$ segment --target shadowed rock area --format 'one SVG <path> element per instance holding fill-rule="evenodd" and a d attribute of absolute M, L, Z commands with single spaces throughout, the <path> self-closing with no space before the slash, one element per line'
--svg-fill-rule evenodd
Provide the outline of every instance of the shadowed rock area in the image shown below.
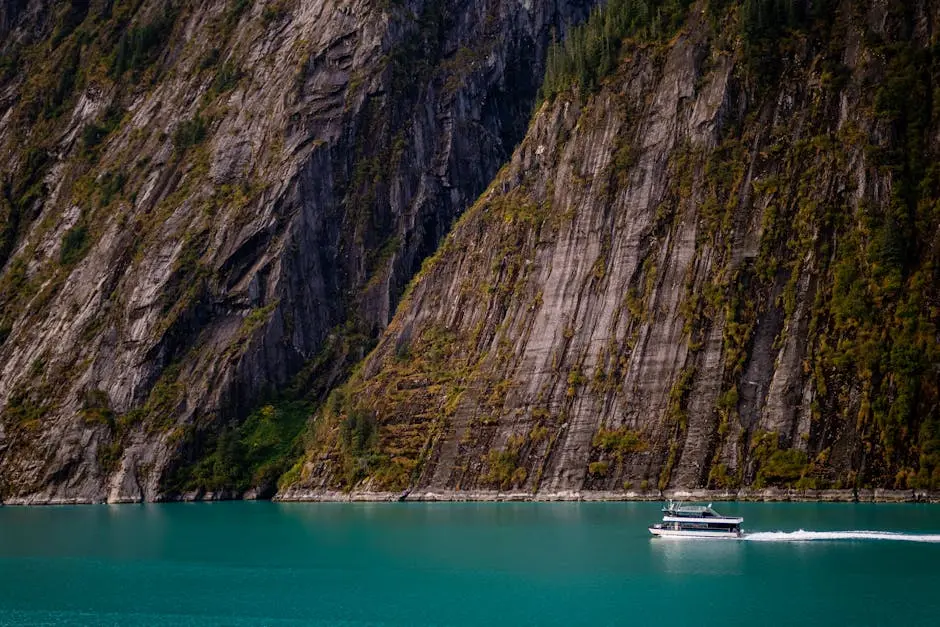
<path fill-rule="evenodd" d="M 237 426 L 262 397 L 287 386 L 306 363 L 311 397 L 337 383 L 389 320 L 405 285 L 459 215 L 488 184 L 526 130 L 551 36 L 586 15 L 587 1 L 518 2 L 218 0 L 210 2 L 13 2 L 0 4 L 0 157 L 3 175 L 0 258 L 0 499 L 25 503 L 153 500 L 166 497 L 165 484 L 176 469 L 202 456 L 220 431 Z"/>

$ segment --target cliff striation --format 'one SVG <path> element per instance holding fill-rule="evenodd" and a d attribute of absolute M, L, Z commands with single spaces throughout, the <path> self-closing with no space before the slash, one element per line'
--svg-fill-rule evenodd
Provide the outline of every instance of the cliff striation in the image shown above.
<path fill-rule="evenodd" d="M 406 284 L 460 214 L 488 184 L 525 133 L 552 35 L 585 16 L 589 1 L 403 0 L 218 0 L 210 1 L 102 0 L 61 2 L 6 0 L 0 2 L 0 353 L 0 500 L 27 503 L 155 500 L 182 490 L 243 489 L 226 467 L 207 476 L 196 462 L 228 450 L 229 435 L 262 400 L 292 385 L 298 405 L 258 413 L 256 444 L 284 449 L 302 425 L 305 407 L 342 378 L 388 321 Z M 264 454 L 236 479 L 269 491 L 283 468 Z"/>
<path fill-rule="evenodd" d="M 462 0 L 173 0 L 0 0 L 0 500 L 12 503 L 112 502 L 249 495 L 293 499 L 414 497 L 419 498 L 650 498 L 665 493 L 782 498 L 919 498 L 940 488 L 940 52 L 937 46 L 940 3 L 893 0 Z"/>
<path fill-rule="evenodd" d="M 338 491 L 462 495 L 501 491 L 547 497 L 591 491 L 610 495 L 693 488 L 936 489 L 940 486 L 940 335 L 940 198 L 937 30 L 940 7 L 936 2 L 734 2 L 664 3 L 652 14 L 644 2 L 614 1 L 552 54 L 542 102 L 519 149 L 420 272 L 380 342 L 346 385 L 335 390 L 310 425 L 305 458 L 282 478 L 280 498 L 329 498 Z"/>

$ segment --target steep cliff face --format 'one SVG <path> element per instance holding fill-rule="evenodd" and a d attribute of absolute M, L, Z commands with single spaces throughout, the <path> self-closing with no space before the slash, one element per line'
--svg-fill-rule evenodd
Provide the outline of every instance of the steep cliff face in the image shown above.
<path fill-rule="evenodd" d="M 584 16 L 588 0 L 528 2 L 218 0 L 213 2 L 102 1 L 55 3 L 11 0 L 0 7 L 3 57 L 0 66 L 0 157 L 4 174 L 0 231 L 0 498 L 15 502 L 159 499 L 174 469 L 200 455 L 223 425 L 238 424 L 264 391 L 283 388 L 306 363 L 304 386 L 328 387 L 388 321 L 404 286 L 460 213 L 484 189 L 525 131 L 551 35 Z"/>
<path fill-rule="evenodd" d="M 940 484 L 940 416 L 938 412 L 940 285 L 940 190 L 937 186 L 938 112 L 937 3 L 833 2 L 821 14 L 802 2 L 797 25 L 769 24 L 753 2 L 695 3 L 678 35 L 636 26 L 620 47 L 619 65 L 591 91 L 592 76 L 583 74 L 585 50 L 572 48 L 557 77 L 515 155 L 424 268 L 376 348 L 348 384 L 334 393 L 311 427 L 306 458 L 282 480 L 284 498 L 305 498 L 330 490 L 522 490 L 546 495 L 568 491 L 760 486 L 937 488 Z M 626 11 L 640 3 L 611 2 Z M 583 45 L 604 28 L 599 21 Z"/>

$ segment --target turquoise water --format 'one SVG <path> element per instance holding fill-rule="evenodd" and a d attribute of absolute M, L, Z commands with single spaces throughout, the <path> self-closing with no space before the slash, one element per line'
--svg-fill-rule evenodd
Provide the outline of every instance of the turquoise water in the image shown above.
<path fill-rule="evenodd" d="M 751 540 L 666 540 L 650 538 L 645 526 L 658 519 L 658 503 L 467 504 L 289 504 L 235 503 L 12 508 L 0 508 L 0 624 L 191 625 L 530 625 L 923 625 L 936 624 L 940 613 L 940 535 L 940 507 L 923 505 L 776 504 L 721 504 L 719 512 L 744 516 Z M 861 533 L 891 531 L 904 536 Z"/>

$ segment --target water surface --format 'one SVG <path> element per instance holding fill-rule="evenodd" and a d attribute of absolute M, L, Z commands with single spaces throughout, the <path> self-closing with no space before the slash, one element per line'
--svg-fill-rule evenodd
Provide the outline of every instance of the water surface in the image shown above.
<path fill-rule="evenodd" d="M 230 503 L 13 508 L 0 508 L 0 625 L 388 625 L 723 625 L 862 625 L 935 624 L 940 607 L 940 507 L 926 505 L 816 504 L 715 504 L 722 513 L 744 516 L 749 540 L 667 540 L 650 538 L 645 526 L 658 519 L 660 505 L 648 503 L 294 504 L 234 502 Z"/>

